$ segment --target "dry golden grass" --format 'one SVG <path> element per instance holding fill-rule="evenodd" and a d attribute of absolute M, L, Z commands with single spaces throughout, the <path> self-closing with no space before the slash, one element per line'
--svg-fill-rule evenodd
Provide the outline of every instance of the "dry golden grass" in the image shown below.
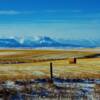
<path fill-rule="evenodd" d="M 70 51 L 52 50 L 0 50 L 0 53 L 9 52 L 7 53 L 11 52 L 15 52 L 14 54 L 10 55 L 0 55 L 0 59 L 1 61 L 6 59 L 7 60 L 11 62 L 15 60 L 19 61 L 23 61 L 25 63 L 15 64 L 0 64 L 0 81 L 9 79 L 13 80 L 20 79 L 40 78 L 46 78 L 50 76 L 49 69 L 49 65 L 51 61 L 53 64 L 53 72 L 54 76 L 69 78 L 100 78 L 100 58 L 93 58 L 77 59 L 77 64 L 69 64 L 68 60 L 67 58 L 75 56 L 84 56 L 89 55 L 96 54 L 96 52 L 91 51 L 86 52 L 82 51 Z M 61 60 L 50 60 L 54 58 L 56 59 L 63 58 L 63 57 L 67 59 Z M 39 59 L 46 59 L 49 61 L 43 61 L 41 62 L 37 60 L 41 60 Z M 34 62 L 34 59 L 36 60 L 39 62 Z"/>

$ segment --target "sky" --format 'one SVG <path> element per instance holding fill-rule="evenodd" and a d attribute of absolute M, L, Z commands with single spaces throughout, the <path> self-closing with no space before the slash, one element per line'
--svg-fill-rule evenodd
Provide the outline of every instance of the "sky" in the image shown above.
<path fill-rule="evenodd" d="M 0 37 L 7 37 L 5 38 L 12 37 L 26 37 L 43 36 L 47 36 L 55 38 L 74 39 L 95 39 L 93 38 L 99 39 L 100 31 L 100 0 L 0 0 Z"/>

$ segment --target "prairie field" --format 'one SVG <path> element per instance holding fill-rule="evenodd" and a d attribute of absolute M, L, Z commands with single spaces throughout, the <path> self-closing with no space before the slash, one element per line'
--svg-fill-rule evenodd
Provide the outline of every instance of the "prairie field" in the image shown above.
<path fill-rule="evenodd" d="M 50 62 L 54 63 L 53 64 L 53 75 L 57 77 L 70 78 L 99 78 L 100 80 L 100 59 L 99 54 L 100 54 L 99 50 L 91 50 L 93 49 L 87 50 L 89 49 L 83 50 L 25 50 L 21 49 L 3 50 L 4 49 L 0 50 L 0 81 L 6 80 L 11 79 L 9 80 L 24 79 L 41 78 L 46 78 L 50 77 Z M 69 63 L 69 59 L 71 58 L 74 57 L 77 59 L 77 63 L 75 64 L 71 64 Z"/>

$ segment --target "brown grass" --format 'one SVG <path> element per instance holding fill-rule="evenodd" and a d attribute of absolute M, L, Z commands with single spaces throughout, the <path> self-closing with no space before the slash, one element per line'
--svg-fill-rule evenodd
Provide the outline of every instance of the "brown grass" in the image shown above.
<path fill-rule="evenodd" d="M 22 79 L 39 78 L 46 78 L 50 76 L 49 69 L 49 65 L 51 61 L 53 64 L 54 77 L 55 76 L 69 78 L 100 78 L 100 58 L 91 58 L 77 59 L 77 64 L 69 64 L 69 62 L 67 58 L 75 56 L 84 56 L 89 55 L 96 54 L 96 52 L 90 51 L 85 52 L 83 51 L 70 51 L 52 50 L 4 50 L 0 50 L 0 52 L 17 52 L 16 54 L 10 55 L 4 55 L 0 56 L 0 61 L 4 61 L 13 62 L 15 61 L 20 62 L 20 61 L 25 63 L 15 64 L 0 64 L 0 78 L 1 82 L 3 80 L 11 79 L 10 80 Z M 56 60 L 60 58 L 60 59 L 65 58 L 67 59 L 61 60 Z M 36 75 L 33 73 L 37 73 L 38 70 L 39 75 L 36 74 Z M 41 72 L 45 74 L 43 75 L 41 75 Z M 36 63 L 35 61 L 36 59 Z M 44 61 L 45 60 L 47 61 Z"/>

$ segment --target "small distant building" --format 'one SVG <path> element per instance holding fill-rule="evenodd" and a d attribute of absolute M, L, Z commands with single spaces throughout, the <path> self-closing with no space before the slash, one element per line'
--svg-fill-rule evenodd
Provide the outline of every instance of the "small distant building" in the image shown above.
<path fill-rule="evenodd" d="M 69 64 L 76 64 L 77 63 L 77 59 L 74 57 L 70 58 L 69 59 Z"/>

